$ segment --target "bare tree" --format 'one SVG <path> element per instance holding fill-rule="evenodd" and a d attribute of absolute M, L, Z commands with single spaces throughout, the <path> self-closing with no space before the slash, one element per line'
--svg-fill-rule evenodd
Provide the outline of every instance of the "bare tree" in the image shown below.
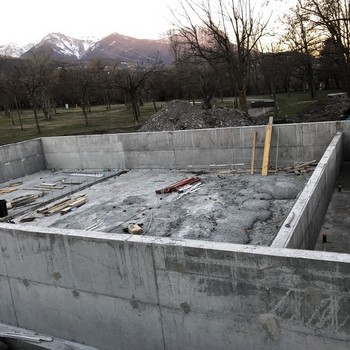
<path fill-rule="evenodd" d="M 36 125 L 39 134 L 41 131 L 38 118 L 38 109 L 43 106 L 45 118 L 49 118 L 48 114 L 49 102 L 46 102 L 50 99 L 49 92 L 49 87 L 52 82 L 52 68 L 50 65 L 50 53 L 46 52 L 40 52 L 36 53 L 32 52 L 32 58 L 25 61 L 23 67 L 18 67 L 19 69 L 23 69 L 21 73 L 21 83 L 32 106 Z"/>
<path fill-rule="evenodd" d="M 135 123 L 138 123 L 140 115 L 139 105 L 140 97 L 140 90 L 143 85 L 148 78 L 155 72 L 161 70 L 163 66 L 162 62 L 157 58 L 144 63 L 130 65 L 129 68 L 117 69 L 115 75 L 115 87 L 122 89 L 125 93 L 128 100 L 131 104 Z"/>
<path fill-rule="evenodd" d="M 194 55 L 198 56 L 206 60 L 223 80 L 226 76 L 223 71 L 224 64 L 228 73 L 229 81 L 234 91 L 238 92 L 240 106 L 243 111 L 248 112 L 247 95 L 247 85 L 249 70 L 252 58 L 252 53 L 257 47 L 258 42 L 265 35 L 266 29 L 269 19 L 263 16 L 258 14 L 256 8 L 252 5 L 250 0 L 220 0 L 216 1 L 214 7 L 209 0 L 183 0 L 181 3 L 181 13 L 177 13 L 173 12 L 177 29 L 177 36 L 185 51 L 189 51 Z M 265 2 L 258 4 L 259 8 L 264 8 Z"/>
<path fill-rule="evenodd" d="M 343 79 L 348 96 L 350 96 L 350 5 L 349 0 L 335 0 L 331 1 L 327 0 L 300 0 L 301 9 L 308 15 L 308 19 L 318 30 L 319 36 L 325 39 L 333 40 L 334 46 L 338 47 L 339 55 L 339 64 L 342 71 Z"/>
<path fill-rule="evenodd" d="M 321 41 L 314 24 L 310 19 L 310 14 L 302 6 L 302 0 L 297 0 L 297 4 L 285 18 L 287 25 L 287 31 L 282 39 L 285 45 L 286 43 L 290 52 L 296 51 L 302 53 L 303 60 L 298 62 L 300 63 L 299 69 L 304 72 L 311 96 L 311 98 L 316 98 L 317 93 L 315 78 L 315 56 L 319 53 Z"/>
<path fill-rule="evenodd" d="M 89 107 L 89 95 L 93 86 L 95 83 L 96 73 L 97 71 L 93 65 L 86 65 L 86 63 L 81 61 L 77 66 L 70 70 L 70 74 L 75 83 L 71 87 L 78 100 L 80 101 L 83 115 L 85 122 L 85 126 L 88 127 L 89 125 L 88 113 Z"/>

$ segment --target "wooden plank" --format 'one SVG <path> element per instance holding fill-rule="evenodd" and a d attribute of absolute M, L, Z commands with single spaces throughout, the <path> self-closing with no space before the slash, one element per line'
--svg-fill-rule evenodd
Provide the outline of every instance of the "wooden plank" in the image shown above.
<path fill-rule="evenodd" d="M 251 168 L 250 174 L 253 175 L 254 173 L 255 157 L 256 141 L 257 136 L 257 132 L 254 132 L 253 134 L 252 151 Z"/>
<path fill-rule="evenodd" d="M 138 225 L 136 224 L 132 224 L 128 226 L 128 232 L 131 234 L 141 235 L 143 233 L 143 229 Z"/>
<path fill-rule="evenodd" d="M 9 187 L 7 188 L 0 188 L 0 193 L 10 193 L 15 191 L 19 188 L 17 187 Z"/>
<path fill-rule="evenodd" d="M 65 197 L 61 199 L 62 200 L 57 201 L 52 204 L 42 207 L 38 209 L 37 208 L 37 213 L 42 213 L 49 210 L 54 207 L 60 204 L 70 201 L 72 199 L 69 197 Z"/>
<path fill-rule="evenodd" d="M 273 117 L 270 117 L 269 122 L 266 128 L 265 139 L 264 150 L 262 166 L 262 176 L 267 176 L 268 172 L 269 156 L 271 143 L 272 131 L 273 121 Z"/>

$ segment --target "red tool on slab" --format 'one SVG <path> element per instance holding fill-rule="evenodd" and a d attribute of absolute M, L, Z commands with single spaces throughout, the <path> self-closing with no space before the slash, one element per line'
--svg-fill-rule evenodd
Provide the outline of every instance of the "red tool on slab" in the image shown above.
<path fill-rule="evenodd" d="M 191 178 L 183 179 L 164 188 L 157 190 L 156 191 L 157 194 L 161 194 L 173 192 L 177 192 L 180 188 L 187 185 L 191 185 L 200 181 L 200 178 L 198 177 L 193 177 Z"/>

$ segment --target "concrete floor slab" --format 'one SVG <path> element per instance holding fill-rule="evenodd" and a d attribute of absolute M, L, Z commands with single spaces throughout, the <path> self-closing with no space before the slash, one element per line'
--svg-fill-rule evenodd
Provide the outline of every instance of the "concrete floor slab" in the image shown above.
<path fill-rule="evenodd" d="M 145 235 L 203 240 L 244 244 L 270 245 L 283 221 L 308 178 L 289 174 L 270 175 L 266 177 L 219 169 L 204 171 L 197 171 L 193 169 L 177 170 L 131 170 L 125 174 L 118 176 L 114 173 L 105 173 L 103 178 L 98 178 L 69 175 L 75 172 L 45 171 L 18 179 L 23 183 L 17 191 L 1 196 L 9 201 L 20 195 L 37 192 L 25 190 L 41 183 L 60 183 L 63 178 L 66 183 L 82 182 L 78 185 L 68 185 L 61 190 L 50 190 L 33 204 L 34 210 L 30 207 L 9 210 L 9 215 L 13 216 L 13 222 L 19 223 L 24 215 L 35 216 L 35 221 L 22 224 L 85 230 L 95 224 L 94 230 L 113 233 L 126 233 L 129 224 L 137 224 L 141 226 Z M 47 199 L 66 196 L 70 191 L 74 197 L 85 193 L 87 200 L 86 204 L 65 215 L 56 214 L 51 216 L 45 216 L 36 212 L 38 204 L 44 205 Z M 202 184 L 196 192 L 179 197 L 178 193 L 157 195 L 155 191 L 180 180 L 195 176 L 200 177 Z"/>

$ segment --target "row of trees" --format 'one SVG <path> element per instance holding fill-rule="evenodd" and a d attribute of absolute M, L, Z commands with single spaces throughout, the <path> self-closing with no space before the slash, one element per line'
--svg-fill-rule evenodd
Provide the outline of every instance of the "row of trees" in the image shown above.
<path fill-rule="evenodd" d="M 260 13 L 265 6 L 255 9 L 249 0 L 215 0 L 183 0 L 181 10 L 173 13 L 176 30 L 169 32 L 170 47 L 174 58 L 173 64 L 165 67 L 157 57 L 144 62 L 125 65 L 112 60 L 104 61 L 100 59 L 72 64 L 60 64 L 51 61 L 48 52 L 33 52 L 32 59 L 11 59 L 3 58 L 0 62 L 0 102 L 9 117 L 14 116 L 9 110 L 16 110 L 20 120 L 21 108 L 32 107 L 39 134 L 38 109 L 42 110 L 48 120 L 57 106 L 67 104 L 80 106 L 88 126 L 88 112 L 91 104 L 105 104 L 108 111 L 114 103 L 127 103 L 132 109 L 136 123 L 140 117 L 139 107 L 145 99 L 151 101 L 179 98 L 194 99 L 203 98 L 205 108 L 211 108 L 213 96 L 235 96 L 235 106 L 248 111 L 247 94 L 267 92 L 274 96 L 276 92 L 297 89 L 309 89 L 312 98 L 316 98 L 318 87 L 343 87 L 350 95 L 350 35 L 349 2 L 344 0 L 331 1 L 298 0 L 294 9 L 284 17 L 285 29 L 280 41 L 266 47 L 261 46 L 261 39 L 267 35 L 269 18 Z"/>
<path fill-rule="evenodd" d="M 265 14 L 269 1 L 255 2 L 255 7 L 250 0 L 218 0 L 214 3 L 208 0 L 181 0 L 182 10 L 174 14 L 177 29 L 173 36 L 173 45 L 178 57 L 187 60 L 200 59 L 207 63 L 233 90 L 239 98 L 239 104 L 243 111 L 247 111 L 247 91 L 257 69 L 265 79 L 273 96 L 282 80 L 288 90 L 291 77 L 297 77 L 306 84 L 311 93 L 312 98 L 316 98 L 317 84 L 322 80 L 325 85 L 330 80 L 343 87 L 350 97 L 350 4 L 348 0 L 296 0 L 296 4 L 284 18 L 279 28 L 285 28 L 284 34 L 279 33 L 281 41 L 272 43 L 269 47 L 262 47 L 261 38 L 273 34 L 268 32 L 270 17 Z M 294 61 L 292 65 L 288 60 L 290 56 Z M 289 73 L 286 77 L 283 71 Z"/>

